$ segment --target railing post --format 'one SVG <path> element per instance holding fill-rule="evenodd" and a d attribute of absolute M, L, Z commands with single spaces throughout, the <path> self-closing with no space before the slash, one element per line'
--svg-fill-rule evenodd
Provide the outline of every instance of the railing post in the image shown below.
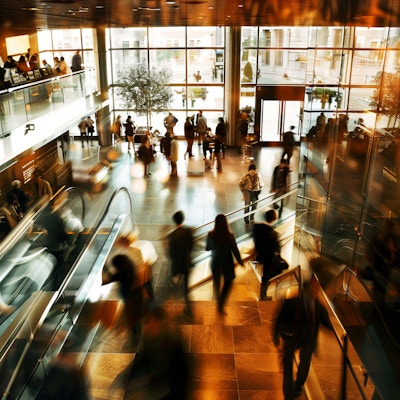
<path fill-rule="evenodd" d="M 347 349 L 348 339 L 346 333 L 343 337 L 343 357 L 342 374 L 341 385 L 340 396 L 340 400 L 345 400 L 346 398 L 347 377 Z"/>

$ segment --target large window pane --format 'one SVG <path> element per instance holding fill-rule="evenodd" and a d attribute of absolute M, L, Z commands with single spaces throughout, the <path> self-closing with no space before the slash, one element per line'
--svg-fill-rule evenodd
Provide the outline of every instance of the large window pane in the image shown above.
<path fill-rule="evenodd" d="M 388 33 L 388 28 L 377 28 L 355 27 L 355 47 L 360 48 L 385 48 L 387 43 Z"/>
<path fill-rule="evenodd" d="M 307 48 L 308 44 L 309 27 L 259 27 L 259 47 L 279 47 L 302 48 Z"/>
<path fill-rule="evenodd" d="M 395 50 L 397 51 L 386 51 L 385 61 L 385 65 L 384 68 L 385 72 L 396 73 L 400 72 L 400 50 Z M 400 43 L 399 46 L 400 48 Z"/>
<path fill-rule="evenodd" d="M 201 110 L 208 109 L 223 109 L 223 86 L 195 86 L 193 87 L 188 87 L 187 91 L 189 96 L 188 109 L 197 109 Z"/>
<path fill-rule="evenodd" d="M 400 28 L 398 27 L 391 27 L 390 29 L 389 27 L 389 32 L 388 47 L 393 48 L 397 48 L 397 50 L 400 46 Z"/>
<path fill-rule="evenodd" d="M 255 47 L 257 46 L 258 28 L 256 27 L 242 27 L 242 47 Z"/>
<path fill-rule="evenodd" d="M 37 33 L 38 43 L 38 48 L 39 52 L 41 52 L 47 50 L 52 50 L 53 48 L 51 32 L 50 30 L 46 30 L 42 31 L 38 31 Z"/>
<path fill-rule="evenodd" d="M 85 49 L 93 49 L 93 29 L 82 29 L 82 47 Z"/>
<path fill-rule="evenodd" d="M 307 54 L 307 68 L 306 83 L 314 83 L 318 84 L 323 83 L 327 84 L 348 83 L 348 78 L 346 73 L 348 61 L 349 59 L 347 51 L 335 50 L 322 50 L 310 49 Z"/>
<path fill-rule="evenodd" d="M 350 46 L 350 27 L 309 27 L 309 47 L 314 48 L 340 48 L 344 47 L 346 48 Z"/>
<path fill-rule="evenodd" d="M 147 65 L 147 50 L 140 50 L 130 49 L 128 50 L 114 50 L 110 52 L 112 61 L 110 68 L 112 72 L 113 81 L 119 79 L 119 72 L 125 68 L 130 66 L 134 66 L 139 64 L 143 64 Z"/>
<path fill-rule="evenodd" d="M 68 29 L 64 30 L 52 30 L 54 49 L 82 49 L 81 37 L 81 33 L 80 29 Z"/>
<path fill-rule="evenodd" d="M 167 48 L 181 47 L 181 48 L 186 46 L 185 33 L 185 27 L 162 27 L 160 28 L 149 28 L 149 46 L 152 47 L 169 47 Z"/>
<path fill-rule="evenodd" d="M 224 39 L 225 29 L 222 27 L 187 27 L 187 47 L 215 47 L 224 46 Z"/>
<path fill-rule="evenodd" d="M 373 96 L 376 88 L 370 88 L 364 87 L 366 88 L 354 88 L 350 89 L 349 96 L 349 104 L 348 108 L 351 110 L 372 110 L 371 103 L 372 99 L 373 101 Z"/>
<path fill-rule="evenodd" d="M 209 83 L 218 82 L 223 82 L 224 78 L 223 72 L 224 60 L 224 54 L 223 50 L 209 49 L 188 49 L 188 82 L 202 83 L 203 82 Z"/>
<path fill-rule="evenodd" d="M 306 82 L 307 52 L 298 50 L 266 50 L 263 49 L 259 51 L 258 64 L 259 62 L 257 82 L 263 84 L 278 84 L 303 84 Z"/>
<path fill-rule="evenodd" d="M 256 75 L 258 74 L 257 63 L 257 49 L 242 49 L 241 66 L 241 81 L 244 83 L 254 83 L 256 79 Z"/>
<path fill-rule="evenodd" d="M 382 70 L 383 63 L 384 57 L 384 49 L 380 50 L 369 50 L 363 51 L 359 50 L 354 52 L 351 81 L 352 84 L 374 84 L 374 78 L 378 72 Z"/>
<path fill-rule="evenodd" d="M 109 32 L 111 40 L 111 48 L 147 48 L 147 28 L 110 28 Z"/>
<path fill-rule="evenodd" d="M 186 71 L 185 54 L 185 50 L 170 49 L 168 50 L 149 50 L 150 64 L 150 68 L 160 69 L 160 68 L 168 70 L 171 74 L 171 83 L 184 83 L 186 79 Z"/>

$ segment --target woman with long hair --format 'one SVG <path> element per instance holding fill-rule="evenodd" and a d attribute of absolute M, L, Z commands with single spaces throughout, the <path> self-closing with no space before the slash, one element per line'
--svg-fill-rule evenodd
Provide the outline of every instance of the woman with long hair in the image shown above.
<path fill-rule="evenodd" d="M 244 266 L 235 238 L 230 228 L 225 215 L 221 214 L 216 215 L 214 229 L 208 233 L 207 239 L 206 250 L 212 250 L 211 268 L 213 277 L 213 284 L 214 296 L 217 301 L 218 311 L 221 314 L 225 315 L 224 306 L 232 285 L 235 274 L 233 255 L 241 266 Z M 224 282 L 221 291 L 221 274 L 223 277 Z"/>

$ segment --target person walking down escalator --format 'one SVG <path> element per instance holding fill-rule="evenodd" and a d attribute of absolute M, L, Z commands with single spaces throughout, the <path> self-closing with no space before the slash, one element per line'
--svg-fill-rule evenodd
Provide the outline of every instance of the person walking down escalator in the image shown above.
<path fill-rule="evenodd" d="M 64 271 L 64 260 L 66 252 L 71 244 L 70 237 L 64 225 L 64 222 L 59 211 L 62 204 L 57 199 L 52 199 L 49 203 L 49 205 L 39 217 L 36 224 L 43 229 L 44 239 L 43 245 L 47 247 L 48 251 L 56 258 L 56 264 L 52 273 L 51 277 L 53 289 L 57 290 L 63 279 L 66 275 L 68 271 Z"/>
<path fill-rule="evenodd" d="M 124 327 L 129 330 L 134 338 L 140 331 L 140 322 L 145 313 L 143 290 L 143 286 L 139 278 L 138 269 L 131 257 L 127 254 L 117 254 L 111 261 L 112 268 L 104 267 L 103 271 L 102 280 L 103 285 L 112 282 L 118 282 L 120 295 L 124 302 Z"/>
<path fill-rule="evenodd" d="M 290 170 L 288 164 L 288 160 L 283 158 L 282 158 L 280 162 L 274 169 L 272 180 L 272 190 L 275 194 L 274 199 L 278 198 L 288 192 L 288 178 Z M 278 210 L 278 215 L 280 219 L 283 211 L 284 203 L 284 199 L 282 198 L 279 205 L 277 201 L 274 205 L 274 209 Z"/>
<path fill-rule="evenodd" d="M 224 307 L 232 287 L 233 281 L 235 277 L 235 270 L 234 257 L 239 264 L 244 268 L 244 263 L 241 257 L 234 235 L 231 230 L 225 214 L 216 215 L 214 228 L 207 234 L 206 250 L 212 252 L 211 261 L 211 268 L 213 280 L 213 287 L 214 297 L 217 302 L 217 310 L 220 315 L 226 315 Z M 222 290 L 221 288 L 221 276 L 223 280 Z"/>
<path fill-rule="evenodd" d="M 254 224 L 253 231 L 253 239 L 254 243 L 256 260 L 262 264 L 262 279 L 260 287 L 260 300 L 272 300 L 272 297 L 267 297 L 267 290 L 269 281 L 274 275 L 274 265 L 276 254 L 280 254 L 280 246 L 277 233 L 272 225 L 277 219 L 276 210 L 269 210 L 264 213 L 265 222 Z"/>

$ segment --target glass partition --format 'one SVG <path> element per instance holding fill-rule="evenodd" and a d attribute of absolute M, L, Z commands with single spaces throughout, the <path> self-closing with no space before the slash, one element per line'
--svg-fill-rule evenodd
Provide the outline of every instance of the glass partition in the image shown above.
<path fill-rule="evenodd" d="M 54 76 L 40 80 L 12 87 L 0 95 L 0 107 L 4 110 L 5 118 L 2 118 L 0 124 L 1 129 L 0 133 L 4 134 L 9 133 L 13 130 L 18 128 L 35 119 L 45 115 L 92 94 L 97 90 L 95 70 L 87 68 L 83 71 L 63 76 Z"/>

